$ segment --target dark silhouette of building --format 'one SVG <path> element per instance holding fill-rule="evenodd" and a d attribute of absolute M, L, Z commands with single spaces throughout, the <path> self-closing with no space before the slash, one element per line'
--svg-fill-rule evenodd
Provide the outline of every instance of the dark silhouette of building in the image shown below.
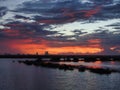
<path fill-rule="evenodd" d="M 45 55 L 49 55 L 49 52 L 47 51 L 45 51 Z"/>
<path fill-rule="evenodd" d="M 36 51 L 36 55 L 39 55 L 38 51 L 37 53 Z"/>

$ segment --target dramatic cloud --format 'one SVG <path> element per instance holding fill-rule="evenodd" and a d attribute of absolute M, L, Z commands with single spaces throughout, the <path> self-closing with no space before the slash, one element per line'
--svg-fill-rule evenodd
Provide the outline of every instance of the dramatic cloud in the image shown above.
<path fill-rule="evenodd" d="M 7 12 L 7 8 L 5 7 L 0 7 L 0 17 L 4 16 Z"/>
<path fill-rule="evenodd" d="M 47 1 L 37 0 L 39 1 L 27 2 L 22 5 L 22 6 L 17 9 L 18 12 L 22 12 L 28 14 L 38 14 L 33 18 L 35 19 L 41 23 L 46 23 L 50 24 L 55 23 L 53 24 L 59 23 L 63 23 L 70 22 L 78 20 L 89 19 L 94 18 L 94 20 L 101 20 L 113 18 L 119 18 L 120 16 L 120 9 L 119 11 L 120 6 L 120 2 L 116 0 L 85 0 L 87 1 L 81 0 L 62 0 L 64 1 L 52 0 Z"/>
<path fill-rule="evenodd" d="M 33 0 L 35 1 L 29 0 L 0 0 L 0 49 L 0 53 L 33 53 L 38 52 L 42 54 L 46 51 L 48 51 L 53 54 L 119 54 L 120 52 L 120 40 L 119 42 L 120 36 L 120 1 L 118 0 L 61 0 Z"/>

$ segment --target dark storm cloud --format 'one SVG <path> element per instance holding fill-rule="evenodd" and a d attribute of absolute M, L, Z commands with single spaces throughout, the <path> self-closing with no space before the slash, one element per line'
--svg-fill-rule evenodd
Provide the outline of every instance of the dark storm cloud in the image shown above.
<path fill-rule="evenodd" d="M 74 33 L 73 35 L 66 35 L 62 33 L 58 32 L 57 33 L 52 35 L 52 33 L 49 37 L 49 35 L 47 36 L 49 40 L 53 40 L 63 42 L 74 42 L 75 41 L 76 42 L 78 38 L 82 35 L 87 34 L 87 32 L 82 31 L 84 30 L 79 30 L 75 29 L 77 30 L 70 31 Z M 75 44 L 76 44 L 76 43 L 75 42 Z"/>
<path fill-rule="evenodd" d="M 101 41 L 101 45 L 104 49 L 104 52 L 101 53 L 110 54 L 120 54 L 116 51 L 119 50 L 118 48 L 120 47 L 119 44 L 120 46 L 120 39 L 119 41 L 120 37 L 120 34 L 118 33 L 114 33 L 114 31 L 104 30 L 102 30 L 98 32 L 94 31 L 96 32 L 92 34 L 89 36 L 89 39 L 100 39 Z M 114 47 L 117 49 L 117 50 L 112 50 L 109 48 Z"/>
<path fill-rule="evenodd" d="M 0 30 L 0 41 L 4 39 L 5 37 L 4 33 L 3 35 L 3 30 Z"/>
<path fill-rule="evenodd" d="M 4 16 L 7 12 L 9 10 L 5 7 L 0 7 L 0 17 Z"/>
<path fill-rule="evenodd" d="M 119 7 L 120 9 L 120 4 L 119 3 L 111 6 L 109 6 L 103 7 L 101 11 L 96 15 L 96 17 L 102 19 L 102 20 L 109 19 L 120 18 L 120 11 Z"/>
<path fill-rule="evenodd" d="M 107 26 L 120 26 L 120 22 L 116 22 L 118 23 L 114 23 L 110 25 Z"/>
<path fill-rule="evenodd" d="M 33 19 L 34 19 L 41 23 L 53 24 L 64 23 L 72 22 L 78 20 L 88 20 L 92 18 L 90 17 L 95 17 L 91 19 L 96 20 L 101 20 L 113 18 L 119 18 L 120 16 L 120 3 L 113 0 L 91 0 L 87 2 L 82 1 L 78 0 L 71 0 L 57 1 L 51 0 L 47 1 L 40 0 L 36 1 L 32 1 L 23 3 L 23 5 L 14 11 L 21 12 L 23 12 L 27 14 L 38 14 L 40 15 L 36 15 Z"/>
<path fill-rule="evenodd" d="M 118 27 L 114 27 L 114 29 L 120 30 L 120 26 Z"/>
<path fill-rule="evenodd" d="M 62 23 L 74 21 L 78 19 L 79 18 L 84 18 L 84 15 L 87 11 L 86 12 L 82 11 L 79 10 L 87 10 L 92 9 L 93 6 L 90 5 L 90 7 L 88 3 L 86 6 L 86 4 L 84 5 L 77 0 L 65 0 L 67 1 L 55 2 L 49 2 L 48 0 L 48 3 L 46 3 L 38 1 L 34 2 L 30 2 L 24 3 L 22 7 L 15 11 L 17 11 L 27 13 L 34 13 L 41 14 L 36 16 L 35 15 L 34 19 L 42 23 L 49 23 L 47 24 L 56 23 Z"/>
<path fill-rule="evenodd" d="M 76 29 L 76 30 L 71 31 L 77 35 L 81 35 L 86 34 L 88 33 L 83 31 L 85 30 L 80 30 Z"/>
<path fill-rule="evenodd" d="M 79 46 L 94 47 L 100 47 L 104 49 L 104 51 L 98 54 L 119 54 L 120 50 L 120 39 L 119 41 L 120 37 L 120 33 L 114 33 L 114 31 L 104 30 L 95 30 L 95 32 L 90 34 L 89 33 L 82 36 L 75 37 L 74 35 L 72 36 L 73 35 L 69 36 L 57 36 L 56 39 L 58 39 L 53 41 L 55 42 L 51 42 L 53 43 L 48 45 L 51 47 L 60 47 L 71 46 L 75 47 L 73 46 Z M 77 39 L 71 40 L 67 40 L 67 38 L 73 38 L 73 37 Z M 60 40 L 61 37 L 61 42 Z M 113 48 L 115 49 L 112 49 Z"/>
<path fill-rule="evenodd" d="M 46 40 L 47 36 L 48 35 L 52 35 L 58 33 L 57 31 L 49 31 L 45 29 L 44 28 L 44 27 L 48 27 L 48 25 L 43 24 L 45 25 L 40 25 L 36 23 L 30 23 L 20 22 L 16 21 L 18 22 L 11 22 L 4 25 L 6 27 L 10 27 L 7 29 L 1 29 L 0 33 L 0 37 L 12 39 L 21 39 L 34 38 L 32 39 L 36 38 L 34 39 L 39 38 L 45 38 Z"/>
<path fill-rule="evenodd" d="M 110 25 L 105 26 L 108 27 L 112 27 L 112 28 L 117 30 L 114 32 L 119 32 L 120 28 L 120 23 L 118 22 L 116 23 L 114 23 Z"/>
<path fill-rule="evenodd" d="M 30 19 L 30 18 L 25 16 L 19 15 L 15 15 L 15 17 L 14 15 L 15 19 Z"/>
<path fill-rule="evenodd" d="M 114 34 L 113 32 L 115 31 L 104 30 L 100 30 L 102 31 L 96 32 L 92 34 L 91 35 L 92 38 L 96 38 L 101 39 L 104 45 L 112 46 L 116 45 L 120 45 L 120 39 L 119 41 L 120 37 L 119 33 Z"/>
<path fill-rule="evenodd" d="M 96 32 L 89 34 L 84 34 L 86 35 L 76 37 L 75 35 L 63 36 L 53 36 L 46 40 L 48 40 L 51 42 L 48 42 L 48 46 L 53 47 L 63 47 L 72 46 L 70 47 L 79 46 L 94 47 L 100 47 L 104 49 L 104 51 L 100 53 L 103 54 L 119 54 L 120 48 L 119 50 L 120 46 L 119 47 L 120 43 L 120 39 L 119 41 L 120 37 L 120 34 L 119 33 L 115 33 L 112 31 L 106 30 L 102 30 L 98 32 L 94 31 Z M 77 39 L 70 40 L 68 39 L 71 38 L 75 38 Z M 115 47 L 115 49 L 113 50 L 110 49 L 112 48 Z"/>

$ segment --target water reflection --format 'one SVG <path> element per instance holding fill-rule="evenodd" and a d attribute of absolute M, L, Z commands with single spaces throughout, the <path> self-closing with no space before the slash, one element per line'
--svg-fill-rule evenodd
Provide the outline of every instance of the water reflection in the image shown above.
<path fill-rule="evenodd" d="M 0 60 L 0 90 L 119 90 L 120 78 L 120 74 L 118 73 L 112 73 L 108 75 L 101 75 L 93 73 L 92 73 L 88 70 L 83 71 L 85 72 L 78 72 L 78 70 L 77 69 L 70 71 L 72 70 L 65 70 L 67 71 L 56 69 L 54 69 L 42 67 L 37 67 L 34 65 L 33 64 L 28 66 L 22 63 L 17 63 L 16 60 L 13 64 L 12 60 Z M 120 66 L 120 63 L 115 62 L 114 65 L 111 64 L 111 62 L 103 62 L 100 64 L 105 65 Z M 78 62 L 83 65 L 93 64 L 96 62 L 92 62 L 88 63 L 81 61 L 83 62 Z M 77 64 L 79 63 L 73 62 L 69 62 L 71 63 Z M 22 61 L 26 61 L 28 59 L 26 59 Z M 64 64 L 63 61 L 62 64 Z"/>
<path fill-rule="evenodd" d="M 109 62 L 113 65 L 115 64 L 115 61 L 113 61 Z"/>
<path fill-rule="evenodd" d="M 78 61 L 80 62 L 67 61 L 63 61 L 57 62 L 53 61 L 55 62 L 49 61 L 31 61 L 25 60 L 27 61 L 18 61 L 24 63 L 27 65 L 31 65 L 40 66 L 51 68 L 56 68 L 62 70 L 66 70 L 64 71 L 69 70 L 79 69 L 78 70 L 78 71 L 83 72 L 87 70 L 89 70 L 91 72 L 99 74 L 106 74 L 117 73 L 115 72 L 120 73 L 120 62 L 117 63 L 117 64 L 119 63 L 119 65 L 116 65 L 114 61 L 114 65 L 112 61 L 112 64 L 111 61 L 105 62 L 103 62 L 99 60 L 92 62 Z"/>
<path fill-rule="evenodd" d="M 98 69 L 102 68 L 102 61 L 96 61 L 92 63 L 87 66 L 89 68 Z"/>

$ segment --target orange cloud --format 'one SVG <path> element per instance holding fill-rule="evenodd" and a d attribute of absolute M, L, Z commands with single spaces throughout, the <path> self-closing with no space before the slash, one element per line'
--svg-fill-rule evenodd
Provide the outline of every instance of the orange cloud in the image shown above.
<path fill-rule="evenodd" d="M 98 44 L 102 43 L 101 42 L 101 40 L 99 39 L 91 39 L 87 41 L 90 43 L 95 44 L 99 43 Z"/>
<path fill-rule="evenodd" d="M 102 61 L 96 61 L 91 64 L 93 65 L 88 66 L 86 66 L 90 68 L 97 69 L 102 68 Z"/>
<path fill-rule="evenodd" d="M 85 14 L 84 16 L 88 18 L 89 17 L 93 16 L 93 15 L 98 13 L 100 11 L 101 7 L 98 7 L 92 10 L 85 11 L 84 10 Z"/>
<path fill-rule="evenodd" d="M 98 53 L 103 51 L 103 49 L 99 47 L 94 47 L 80 46 L 72 46 L 58 47 L 51 47 L 45 44 L 48 44 L 45 42 L 46 43 L 42 42 L 41 44 L 28 44 L 30 43 L 21 44 L 24 42 L 26 42 L 26 41 L 22 41 L 22 43 L 21 42 L 20 40 L 19 43 L 12 43 L 12 46 L 11 47 L 15 49 L 18 49 L 20 52 L 25 53 L 33 54 L 37 52 L 42 53 L 40 54 L 44 54 L 45 50 L 46 51 L 50 52 L 50 54 L 55 54 L 68 53 L 79 54 L 77 53 L 86 54 L 93 54 Z M 30 40 L 26 40 L 28 41 L 27 42 L 31 42 Z"/>
<path fill-rule="evenodd" d="M 99 48 L 84 47 L 68 47 L 70 46 L 66 47 L 62 47 L 58 48 L 48 47 L 46 45 L 42 45 L 28 44 L 30 45 L 26 44 L 28 45 L 17 45 L 13 48 L 18 48 L 21 52 L 26 53 L 33 54 L 37 52 L 42 53 L 40 54 L 44 54 L 45 50 L 46 51 L 50 52 L 50 54 L 56 54 L 67 53 L 71 53 L 75 54 L 79 53 L 84 54 L 93 54 L 98 53 L 103 51 L 103 49 Z"/>
<path fill-rule="evenodd" d="M 76 14 L 78 14 L 85 15 L 83 16 L 88 18 L 99 12 L 101 8 L 99 5 L 98 7 L 97 7 L 94 9 L 88 10 L 84 10 L 72 11 L 72 12 L 68 9 L 62 9 L 63 11 L 63 15 L 66 16 L 73 18 L 74 18 Z"/>
<path fill-rule="evenodd" d="M 49 52 L 58 54 L 61 53 L 68 53 L 79 54 L 77 53 L 86 54 L 93 54 L 98 53 L 104 51 L 102 50 L 104 49 L 100 48 L 95 47 L 97 48 L 94 47 L 90 47 L 76 46 L 71 47 L 73 46 L 65 46 L 67 47 L 53 48 L 48 48 L 48 50 Z"/>
<path fill-rule="evenodd" d="M 15 51 L 15 50 L 19 52 L 17 53 L 31 54 L 35 54 L 37 52 L 41 54 L 44 54 L 45 51 L 47 51 L 51 54 L 94 54 L 102 52 L 104 50 L 103 47 L 102 49 L 100 45 L 96 46 L 88 45 L 80 46 L 82 45 L 78 46 L 73 46 L 68 44 L 66 45 L 67 44 L 63 45 L 59 45 L 59 43 L 58 43 L 59 41 L 51 41 L 45 40 L 41 38 L 39 38 L 41 39 L 37 41 L 41 41 L 36 43 L 32 41 L 34 40 L 32 39 L 17 39 L 8 41 L 7 43 L 12 50 Z M 94 42 L 94 40 L 92 41 L 91 39 L 90 42 Z M 95 42 L 98 42 L 96 39 Z M 56 43 L 56 46 L 53 45 Z"/>

